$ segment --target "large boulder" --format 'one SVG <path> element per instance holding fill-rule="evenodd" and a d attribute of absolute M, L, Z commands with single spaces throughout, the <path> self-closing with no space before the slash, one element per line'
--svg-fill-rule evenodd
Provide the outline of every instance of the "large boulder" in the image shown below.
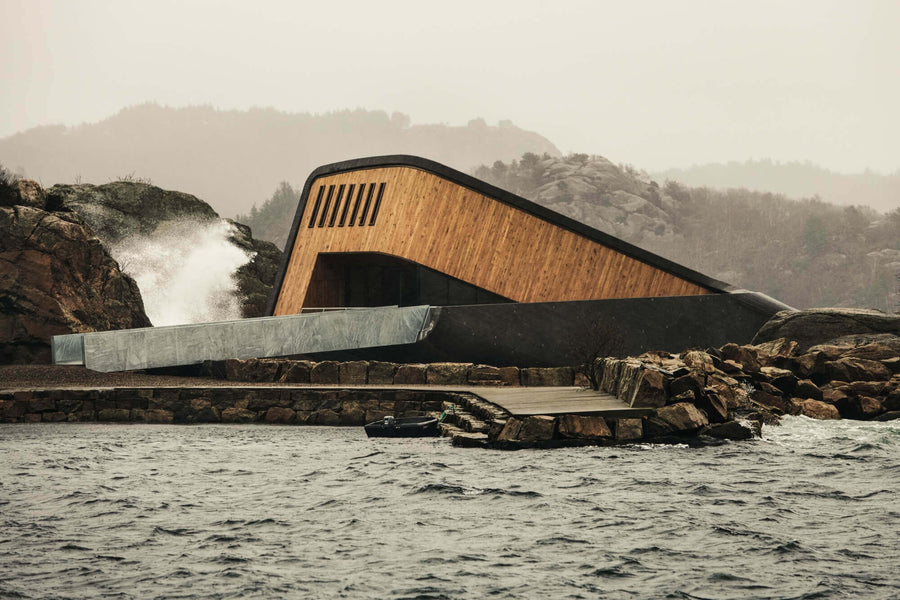
<path fill-rule="evenodd" d="M 760 344 L 782 338 L 797 341 L 799 345 L 797 351 L 801 354 L 814 346 L 849 335 L 868 335 L 887 334 L 900 335 L 900 315 L 890 315 L 877 310 L 833 308 L 818 308 L 800 311 L 782 311 L 773 316 L 758 332 L 753 340 L 753 344 Z"/>
<path fill-rule="evenodd" d="M 77 213 L 88 223 L 105 244 L 114 244 L 126 236 L 151 234 L 161 222 L 175 220 L 201 221 L 218 219 L 219 215 L 206 203 L 192 195 L 180 192 L 165 190 L 147 183 L 132 181 L 118 181 L 100 185 L 83 184 L 69 185 L 55 185 L 47 191 L 48 206 L 56 210 L 64 210 Z"/>
<path fill-rule="evenodd" d="M 48 362 L 50 358 L 50 339 L 52 335 L 149 326 L 140 293 L 133 279 L 121 271 L 89 226 L 76 214 L 64 212 L 50 212 L 32 207 L 20 205 L 0 208 L 0 363 Z"/>
<path fill-rule="evenodd" d="M 132 181 L 119 181 L 101 185 L 80 184 L 74 185 L 55 185 L 46 192 L 46 203 L 49 208 L 77 213 L 90 225 L 103 244 L 110 249 L 130 236 L 149 236 L 166 224 L 187 222 L 198 223 L 218 221 L 220 217 L 209 204 L 192 195 L 182 192 L 165 190 L 147 183 Z M 250 227 L 226 219 L 231 226 L 228 241 L 253 257 L 235 271 L 235 279 L 244 317 L 265 316 L 269 297 L 283 254 L 274 244 L 253 238 Z"/>

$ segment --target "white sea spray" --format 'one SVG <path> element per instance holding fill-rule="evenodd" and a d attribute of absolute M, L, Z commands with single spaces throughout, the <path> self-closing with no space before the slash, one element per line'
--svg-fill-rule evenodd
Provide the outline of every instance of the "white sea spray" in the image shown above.
<path fill-rule="evenodd" d="M 240 301 L 234 276 L 236 270 L 253 258 L 252 254 L 227 241 L 234 232 L 234 226 L 224 220 L 208 221 L 171 221 L 160 225 L 151 235 L 127 237 L 109 249 L 123 270 L 134 278 L 141 292 L 148 317 L 155 326 L 198 323 L 241 318 Z"/>

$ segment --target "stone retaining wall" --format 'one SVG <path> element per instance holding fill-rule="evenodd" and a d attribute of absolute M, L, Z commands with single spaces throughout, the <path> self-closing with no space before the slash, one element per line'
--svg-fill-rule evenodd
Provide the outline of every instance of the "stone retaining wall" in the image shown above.
<path fill-rule="evenodd" d="M 553 386 L 589 385 L 587 378 L 570 367 L 537 368 L 498 367 L 468 363 L 403 364 L 374 361 L 352 361 L 348 362 L 326 361 L 317 361 L 277 359 L 262 359 L 211 361 L 202 365 L 200 374 L 229 381 L 244 382 L 273 382 L 306 384 L 345 385 L 375 384 L 380 385 L 425 385 Z"/>
<path fill-rule="evenodd" d="M 122 388 L 47 390 L 0 392 L 0 422 L 96 422 L 175 423 L 245 423 L 256 422 L 299 425 L 337 425 L 360 426 L 388 415 L 399 417 L 420 415 L 440 411 L 443 402 L 458 402 L 460 394 L 435 391 L 381 390 L 324 390 L 289 388 Z"/>

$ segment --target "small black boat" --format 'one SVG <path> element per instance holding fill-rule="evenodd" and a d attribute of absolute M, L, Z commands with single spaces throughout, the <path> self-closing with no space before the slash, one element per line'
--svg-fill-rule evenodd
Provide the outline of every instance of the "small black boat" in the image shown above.
<path fill-rule="evenodd" d="M 368 437 L 435 437 L 441 434 L 438 426 L 439 420 L 435 417 L 423 416 L 417 417 L 395 418 L 387 415 L 383 420 L 373 422 L 364 426 Z"/>

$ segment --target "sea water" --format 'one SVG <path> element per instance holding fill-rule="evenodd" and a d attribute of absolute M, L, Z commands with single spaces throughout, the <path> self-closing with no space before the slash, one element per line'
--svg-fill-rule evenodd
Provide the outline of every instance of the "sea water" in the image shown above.
<path fill-rule="evenodd" d="M 0 425 L 0 598 L 505 598 L 900 598 L 900 424 L 813 420 L 789 416 L 781 427 L 765 427 L 763 439 L 704 448 L 647 445 L 510 452 L 452 448 L 446 439 L 368 440 L 361 428 L 246 426 L 162 426 L 83 424 Z"/>

